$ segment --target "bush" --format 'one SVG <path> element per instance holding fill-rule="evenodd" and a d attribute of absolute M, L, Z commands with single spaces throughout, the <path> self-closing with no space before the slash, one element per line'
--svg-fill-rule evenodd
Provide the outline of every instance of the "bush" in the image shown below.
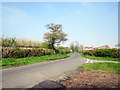
<path fill-rule="evenodd" d="M 0 45 L 3 47 L 20 47 L 33 48 L 40 48 L 42 44 L 41 42 L 30 40 L 23 39 L 9 38 L 0 38 L 0 39 L 2 43 Z"/>
<path fill-rule="evenodd" d="M 17 48 L 13 48 L 7 47 L 3 47 L 2 50 L 2 57 L 5 58 L 21 58 L 25 57 L 38 56 L 48 55 L 52 55 L 56 53 L 52 50 L 50 49 L 33 48 L 34 49 L 30 48 L 29 49 Z"/>
<path fill-rule="evenodd" d="M 66 47 L 59 46 L 58 48 L 57 46 L 56 52 L 60 54 L 65 54 L 70 53 L 70 48 Z"/>
<path fill-rule="evenodd" d="M 85 55 L 89 55 L 93 56 L 94 55 L 94 51 L 92 50 L 82 50 L 81 52 Z"/>
<path fill-rule="evenodd" d="M 99 49 L 94 51 L 94 55 L 98 57 L 111 57 L 115 58 L 119 57 L 118 54 L 117 49 Z"/>
<path fill-rule="evenodd" d="M 0 38 L 2 43 L 1 42 L 1 46 L 6 47 L 12 47 L 16 45 L 16 38 Z"/>
<path fill-rule="evenodd" d="M 81 52 L 85 55 L 89 55 L 99 57 L 109 57 L 116 58 L 120 58 L 120 49 L 114 49 L 116 48 L 112 49 L 103 49 L 89 50 L 84 50 Z"/>
<path fill-rule="evenodd" d="M 17 48 L 15 48 L 12 54 L 13 57 L 14 55 L 14 58 L 19 58 L 24 57 L 25 53 L 24 55 L 25 50 Z"/>

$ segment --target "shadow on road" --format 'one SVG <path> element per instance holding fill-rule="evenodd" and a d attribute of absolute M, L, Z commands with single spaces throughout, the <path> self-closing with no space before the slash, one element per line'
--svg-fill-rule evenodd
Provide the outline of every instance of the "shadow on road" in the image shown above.
<path fill-rule="evenodd" d="M 57 82 L 50 80 L 46 80 L 36 85 L 29 89 L 26 90 L 29 90 L 38 89 L 42 90 L 47 89 L 51 89 L 64 90 L 66 87 L 63 85 Z"/>

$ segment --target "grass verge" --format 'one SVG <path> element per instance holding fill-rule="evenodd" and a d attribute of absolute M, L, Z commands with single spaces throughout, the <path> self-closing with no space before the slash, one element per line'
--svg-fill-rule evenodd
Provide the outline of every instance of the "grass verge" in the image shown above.
<path fill-rule="evenodd" d="M 51 61 L 51 60 L 60 59 L 68 57 L 74 53 L 69 53 L 67 54 L 63 54 L 49 55 L 37 57 L 33 57 L 19 58 L 18 59 L 12 58 L 3 58 L 2 60 L 2 64 L 1 68 L 15 67 L 18 66 L 32 64 L 40 62 Z"/>
<path fill-rule="evenodd" d="M 86 71 L 98 72 L 111 73 L 115 73 L 120 74 L 120 70 L 119 66 L 120 68 L 120 63 L 114 63 L 106 62 L 103 62 L 99 63 L 95 63 L 84 65 L 78 67 L 81 68 Z"/>
<path fill-rule="evenodd" d="M 120 58 L 116 58 L 106 57 L 99 57 L 87 55 L 80 54 L 84 57 L 90 59 L 101 60 L 114 61 L 120 61 Z"/>

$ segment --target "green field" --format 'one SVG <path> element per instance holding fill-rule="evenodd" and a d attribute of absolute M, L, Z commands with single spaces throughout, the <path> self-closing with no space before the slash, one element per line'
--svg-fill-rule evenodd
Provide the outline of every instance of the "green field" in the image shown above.
<path fill-rule="evenodd" d="M 49 55 L 37 57 L 33 57 L 19 58 L 18 59 L 12 58 L 3 58 L 2 60 L 2 64 L 1 68 L 13 67 L 18 66 L 30 64 L 41 62 L 49 61 L 57 59 L 65 58 L 68 57 L 74 53 L 69 53 L 67 54 L 63 54 Z"/>
<path fill-rule="evenodd" d="M 94 63 L 80 66 L 78 67 L 84 69 L 86 71 L 98 72 L 111 73 L 116 73 L 120 74 L 120 67 L 119 69 L 120 65 L 120 62 L 119 64 L 117 63 L 113 63 L 104 62 L 100 63 Z"/>
<path fill-rule="evenodd" d="M 83 57 L 90 59 L 101 60 L 114 61 L 120 61 L 120 58 L 116 58 L 106 57 L 99 57 L 87 55 L 84 55 L 82 54 Z"/>

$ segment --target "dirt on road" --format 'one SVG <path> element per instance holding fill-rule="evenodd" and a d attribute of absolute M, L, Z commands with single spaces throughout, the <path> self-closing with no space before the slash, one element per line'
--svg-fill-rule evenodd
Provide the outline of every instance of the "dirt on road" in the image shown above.
<path fill-rule="evenodd" d="M 63 80 L 60 81 L 61 84 L 65 86 L 67 87 L 65 88 L 119 88 L 120 90 L 120 79 L 119 81 L 120 77 L 119 79 L 120 76 L 117 74 L 109 74 L 98 72 L 84 71 L 83 72 L 79 72 L 76 76 L 67 78 Z"/>

